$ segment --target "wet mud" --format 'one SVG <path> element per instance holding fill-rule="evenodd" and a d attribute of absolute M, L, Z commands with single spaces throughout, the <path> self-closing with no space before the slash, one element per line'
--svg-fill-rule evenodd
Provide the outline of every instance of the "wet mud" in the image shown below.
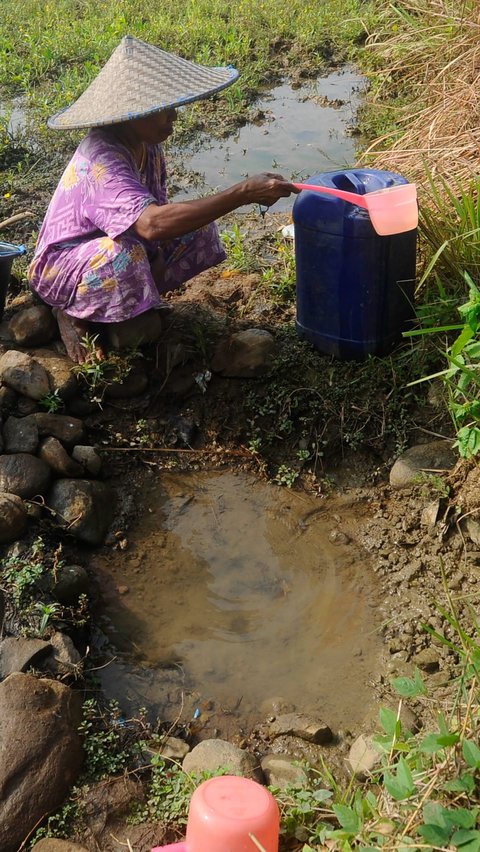
<path fill-rule="evenodd" d="M 383 644 L 375 626 L 375 586 L 366 554 L 335 527 L 333 502 L 323 505 L 309 496 L 260 482 L 245 473 L 217 472 L 163 473 L 161 479 L 146 482 L 141 509 L 130 531 L 128 547 L 96 558 L 94 567 L 99 576 L 102 604 L 98 622 L 108 642 L 103 655 L 111 662 L 100 671 L 102 684 L 108 696 L 119 699 L 132 714 L 142 706 L 167 718 L 200 719 L 207 733 L 227 734 L 225 717 L 235 717 L 245 731 L 265 718 L 265 708 L 274 696 L 300 710 L 322 716 L 332 727 L 356 727 L 364 717 Z"/>

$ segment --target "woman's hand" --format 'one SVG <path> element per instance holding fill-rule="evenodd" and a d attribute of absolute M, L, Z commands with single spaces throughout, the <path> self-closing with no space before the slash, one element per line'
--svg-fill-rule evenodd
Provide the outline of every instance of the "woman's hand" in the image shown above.
<path fill-rule="evenodd" d="M 297 194 L 301 192 L 281 175 L 273 173 L 263 173 L 248 178 L 243 182 L 242 189 L 245 196 L 245 204 L 252 203 L 256 203 L 266 206 L 270 206 L 283 197 L 287 197 L 292 193 Z"/>

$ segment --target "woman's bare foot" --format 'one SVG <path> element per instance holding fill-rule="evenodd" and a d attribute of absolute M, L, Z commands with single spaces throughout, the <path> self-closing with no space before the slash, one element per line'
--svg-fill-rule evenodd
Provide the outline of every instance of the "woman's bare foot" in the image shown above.
<path fill-rule="evenodd" d="M 68 355 L 75 363 L 84 363 L 87 359 L 89 353 L 82 339 L 92 330 L 91 324 L 71 316 L 60 309 L 56 309 L 54 312 L 59 328 L 60 335 L 66 349 Z M 95 357 L 99 360 L 104 360 L 105 356 L 103 349 L 100 344 L 95 343 Z"/>

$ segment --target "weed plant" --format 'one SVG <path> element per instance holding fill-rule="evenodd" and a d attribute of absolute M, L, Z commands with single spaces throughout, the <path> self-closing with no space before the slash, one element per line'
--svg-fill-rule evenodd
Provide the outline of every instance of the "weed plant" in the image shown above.
<path fill-rule="evenodd" d="M 316 473 L 322 474 L 326 455 L 331 463 L 333 454 L 340 455 L 350 450 L 369 450 L 379 458 L 399 454 L 407 445 L 412 411 L 421 400 L 421 389 L 408 387 L 408 382 L 425 370 L 434 349 L 420 345 L 402 350 L 387 358 L 370 358 L 364 362 L 339 362 L 314 350 L 311 345 L 298 339 L 294 328 L 286 325 L 277 336 L 279 352 L 266 379 L 247 386 L 242 419 L 249 424 L 246 443 L 267 460 L 278 458 L 279 447 L 283 448 L 284 465 L 273 473 L 279 483 L 292 486 L 307 458 Z"/>
<path fill-rule="evenodd" d="M 20 556 L 9 556 L 3 563 L 1 580 L 2 588 L 8 593 L 12 595 L 17 606 L 24 606 L 31 600 L 41 581 L 50 576 L 50 568 L 47 564 L 44 541 L 38 537 L 33 544 L 29 554 L 24 557 Z"/>
<path fill-rule="evenodd" d="M 84 362 L 74 365 L 73 372 L 84 385 L 90 400 L 101 406 L 105 393 L 110 385 L 124 382 L 130 374 L 135 361 L 142 356 L 138 349 L 125 350 L 120 353 L 110 352 L 107 357 L 100 357 L 98 350 L 98 335 L 91 335 L 87 334 L 81 339 L 86 351 L 86 357 Z M 51 394 L 47 401 L 51 403 Z"/>
<path fill-rule="evenodd" d="M 383 707 L 379 715 L 380 731 L 373 739 L 379 754 L 379 765 L 363 783 L 353 780 L 341 787 L 325 767 L 310 772 L 311 780 L 307 786 L 274 791 L 281 807 L 283 833 L 307 842 L 302 851 L 332 849 L 398 850 L 402 852 L 425 849 L 477 851 L 480 847 L 478 779 L 480 768 L 480 751 L 478 740 L 480 722 L 479 705 L 480 647 L 478 640 L 478 622 L 474 614 L 474 627 L 468 631 L 462 626 L 454 603 L 447 591 L 448 607 L 439 606 L 439 610 L 454 632 L 454 639 L 447 639 L 427 626 L 435 640 L 453 650 L 459 661 L 457 677 L 451 685 L 451 694 L 443 705 L 428 690 L 418 670 L 412 676 L 393 679 L 392 686 L 400 697 L 398 711 Z M 401 703 L 412 700 L 423 705 L 432 720 L 431 726 L 415 735 L 400 722 Z"/>

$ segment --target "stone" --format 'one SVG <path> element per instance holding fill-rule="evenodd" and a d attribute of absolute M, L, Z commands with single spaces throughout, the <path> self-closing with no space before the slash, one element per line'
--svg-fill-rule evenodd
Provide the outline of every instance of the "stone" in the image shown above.
<path fill-rule="evenodd" d="M 49 378 L 50 392 L 57 393 L 63 400 L 68 401 L 78 392 L 78 383 L 76 375 L 72 371 L 73 363 L 68 357 L 50 349 L 41 349 L 32 351 L 35 359 L 45 370 Z"/>
<path fill-rule="evenodd" d="M 0 495 L 0 544 L 10 543 L 21 537 L 26 531 L 28 520 L 28 514 L 24 505 L 20 497 L 11 493 L 2 492 Z"/>
<path fill-rule="evenodd" d="M 2 382 L 20 394 L 34 400 L 40 400 L 49 394 L 51 390 L 48 376 L 44 367 L 28 354 L 19 352 L 15 350 L 8 350 L 0 359 L 0 378 Z"/>
<path fill-rule="evenodd" d="M 23 417 L 19 418 L 10 416 L 6 421 L 3 427 L 4 452 L 9 453 L 30 453 L 35 454 L 37 449 L 39 440 L 38 429 L 35 421 L 28 417 Z"/>
<path fill-rule="evenodd" d="M 14 390 L 4 385 L 0 387 L 0 419 L 1 419 L 10 414 L 16 408 L 17 395 Z"/>
<path fill-rule="evenodd" d="M 40 437 L 55 437 L 63 444 L 68 447 L 72 447 L 76 444 L 81 443 L 85 435 L 85 428 L 83 422 L 79 419 L 60 414 L 56 414 L 45 412 L 38 412 L 31 416 L 34 418 Z"/>
<path fill-rule="evenodd" d="M 16 414 L 20 417 L 25 417 L 35 412 L 40 410 L 38 405 L 34 400 L 29 398 L 25 396 L 19 396 L 17 400 L 16 410 Z"/>
<path fill-rule="evenodd" d="M 0 684 L 0 788 L 3 794 L 0 801 L 0 849 L 4 852 L 14 852 L 45 815 L 57 809 L 65 799 L 69 788 L 77 779 L 81 769 L 83 754 L 77 729 L 81 720 L 81 696 L 57 681 L 37 678 L 29 674 L 14 673 Z"/>
<path fill-rule="evenodd" d="M 463 530 L 471 541 L 476 545 L 480 545 L 480 523 L 477 519 L 476 521 L 472 516 L 468 516 L 461 521 L 462 530 Z"/>
<path fill-rule="evenodd" d="M 429 443 L 416 445 L 405 451 L 395 462 L 390 472 L 390 485 L 394 488 L 399 489 L 413 485 L 422 473 L 439 475 L 451 469 L 459 459 L 449 441 L 438 440 Z"/>
<path fill-rule="evenodd" d="M 294 705 L 280 696 L 274 696 L 263 700 L 260 706 L 261 713 L 267 716 L 276 716 L 283 714 L 293 713 L 296 709 Z"/>
<path fill-rule="evenodd" d="M 57 572 L 57 580 L 53 587 L 52 592 L 56 599 L 61 603 L 68 606 L 77 603 L 80 595 L 88 593 L 90 584 L 87 572 L 83 566 L 75 564 L 61 566 Z"/>
<path fill-rule="evenodd" d="M 372 737 L 363 735 L 359 735 L 351 746 L 347 760 L 353 774 L 358 778 L 363 779 L 369 775 L 375 767 L 381 763 L 381 753 L 375 748 Z"/>
<path fill-rule="evenodd" d="M 261 767 L 265 777 L 267 785 L 283 790 L 290 786 L 299 787 L 306 786 L 308 782 L 308 778 L 307 774 L 301 766 L 291 758 L 285 755 L 270 754 L 263 757 L 261 761 Z"/>
<path fill-rule="evenodd" d="M 72 458 L 82 466 L 85 472 L 94 477 L 99 476 L 102 466 L 102 460 L 94 448 L 94 447 L 86 445 L 74 445 L 72 452 Z"/>
<path fill-rule="evenodd" d="M 9 329 L 13 338 L 18 345 L 27 347 L 32 346 L 42 345 L 49 342 L 57 336 L 58 332 L 58 327 L 51 310 L 45 305 L 39 305 L 27 308 L 16 313 L 9 322 Z"/>
<path fill-rule="evenodd" d="M 41 443 L 39 451 L 39 457 L 48 464 L 55 475 L 66 478 L 71 477 L 80 477 L 84 475 L 84 471 L 83 466 L 70 457 L 64 447 L 57 438 L 52 437 L 44 438 Z"/>
<path fill-rule="evenodd" d="M 297 737 L 306 741 L 322 745 L 332 742 L 333 738 L 333 734 L 328 725 L 321 721 L 305 714 L 297 713 L 289 713 L 277 717 L 270 725 L 269 730 L 271 737 L 277 737 L 283 735 L 287 735 Z"/>
<path fill-rule="evenodd" d="M 8 306 L 10 310 L 19 310 L 31 307 L 38 303 L 38 297 L 30 290 L 25 290 L 9 299 Z"/>
<path fill-rule="evenodd" d="M 263 774 L 257 759 L 251 754 L 226 741 L 219 739 L 207 739 L 202 741 L 191 750 L 185 757 L 182 764 L 183 769 L 187 774 L 207 772 L 215 772 L 223 768 L 228 770 L 229 774 L 251 778 L 261 783 L 263 779 Z"/>
<path fill-rule="evenodd" d="M 57 523 L 76 538 L 89 544 L 96 545 L 103 543 L 108 528 L 113 518 L 113 495 L 110 488 L 102 483 L 94 481 L 81 479 L 60 479 L 54 483 L 47 497 L 47 504 L 57 515 Z"/>
<path fill-rule="evenodd" d="M 82 673 L 82 660 L 81 656 L 70 637 L 60 632 L 56 632 L 50 639 L 50 647 L 52 652 L 47 659 L 45 664 L 47 669 L 56 675 L 62 676 L 69 675 L 77 677 Z"/>
<path fill-rule="evenodd" d="M 276 348 L 273 336 L 266 330 L 255 328 L 250 328 L 233 334 L 219 343 L 214 354 L 211 365 L 212 370 L 226 377 L 246 378 L 263 375 L 270 369 Z"/>
<path fill-rule="evenodd" d="M 428 673 L 436 672 L 440 669 L 439 652 L 432 647 L 428 647 L 421 650 L 415 655 L 413 661 L 417 667 Z"/>
<path fill-rule="evenodd" d="M 9 675 L 15 672 L 24 672 L 30 667 L 34 667 L 41 659 L 45 658 L 52 649 L 51 644 L 42 640 L 33 638 L 29 639 L 21 637 L 6 637 L 0 643 L 0 679 L 4 679 Z"/>
<path fill-rule="evenodd" d="M 133 318 L 113 324 L 107 328 L 108 341 L 111 348 L 118 350 L 129 348 L 135 348 L 143 344 L 155 342 L 159 339 L 162 329 L 162 322 L 159 311 L 147 311 Z"/>
<path fill-rule="evenodd" d="M 88 852 L 85 847 L 79 845 L 68 840 L 58 839 L 49 837 L 42 839 L 32 847 L 32 851 L 39 852 Z"/>
<path fill-rule="evenodd" d="M 68 406 L 68 414 L 74 417 L 83 418 L 88 416 L 98 410 L 98 404 L 82 396 L 77 396 L 70 400 Z"/>
<path fill-rule="evenodd" d="M 145 392 L 148 386 L 148 378 L 145 372 L 139 369 L 132 369 L 125 378 L 121 382 L 113 381 L 107 384 L 105 390 L 105 398 L 112 399 L 132 398 L 139 396 Z"/>
<path fill-rule="evenodd" d="M 166 760 L 168 760 L 176 763 L 180 763 L 190 751 L 190 746 L 183 740 L 177 737 L 169 736 L 165 736 L 158 745 L 152 744 L 151 747 L 147 746 L 148 750 L 153 754 L 159 755 Z"/>
<path fill-rule="evenodd" d="M 12 455 L 0 455 L 0 492 L 7 492 L 23 498 L 28 498 L 43 494 L 49 486 L 51 475 L 50 469 L 44 461 L 26 453 L 20 453 Z"/>
<path fill-rule="evenodd" d="M 432 529 L 437 522 L 440 510 L 441 504 L 440 498 L 431 502 L 422 510 L 421 517 L 421 525 Z"/>

